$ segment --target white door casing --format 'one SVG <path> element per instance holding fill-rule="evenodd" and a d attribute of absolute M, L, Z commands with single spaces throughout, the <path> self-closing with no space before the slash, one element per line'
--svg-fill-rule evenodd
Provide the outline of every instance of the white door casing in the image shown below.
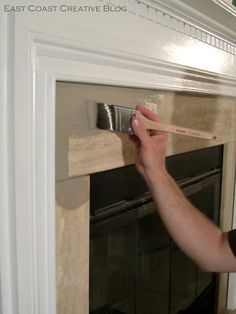
<path fill-rule="evenodd" d="M 2 282 L 7 288 L 15 307 L 11 309 L 10 302 L 4 306 L 5 313 L 14 314 L 18 304 L 18 314 L 56 314 L 55 255 L 55 164 L 54 149 L 55 127 L 55 89 L 57 80 L 162 89 L 194 91 L 215 94 L 236 95 L 236 37 L 229 41 L 229 36 L 214 34 L 211 27 L 202 26 L 200 22 L 196 24 L 184 13 L 182 3 L 178 8 L 178 0 L 168 8 L 162 1 L 147 1 L 149 6 L 134 0 L 129 2 L 129 13 L 107 13 L 67 14 L 60 12 L 43 14 L 29 12 L 8 14 L 1 11 L 1 17 L 4 16 L 5 41 L 12 42 L 6 54 L 14 49 L 13 70 L 5 69 L 13 84 L 8 89 L 12 95 L 3 99 L 3 109 L 8 107 L 14 109 L 14 136 L 7 145 L 5 135 L 0 136 L 6 148 L 14 145 L 15 174 L 13 188 L 0 190 L 2 197 L 12 196 L 12 204 L 5 202 L 3 223 L 8 223 L 3 238 L 6 245 L 4 258 L 1 257 L 1 267 L 14 251 L 16 245 L 16 260 L 12 268 L 17 268 L 17 281 L 18 303 L 10 274 L 12 269 L 8 269 L 6 278 Z M 236 308 L 236 299 L 231 294 L 228 304 L 228 308 Z M 2 167 L 9 171 L 12 165 L 6 157 Z M 15 224 L 11 225 L 8 221 L 14 207 Z M 9 241 L 8 237 L 12 232 L 16 230 L 16 239 Z M 92 4 L 103 5 L 102 1 L 94 0 Z M 231 282 L 232 290 L 236 286 L 236 282 L 232 278 Z M 10 127 L 9 116 L 6 127 Z M 206 59 L 207 54 L 214 57 Z M 0 87 L 4 87 L 3 79 Z M 3 178 L 8 176 L 6 171 Z M 38 1 L 37 5 L 44 4 Z M 182 13 L 178 15 L 181 7 Z"/>
<path fill-rule="evenodd" d="M 9 17 L 0 15 L 0 37 L 2 45 L 0 51 L 0 87 L 1 91 L 0 96 L 0 313 L 17 313 L 16 263 L 15 262 L 16 258 L 15 223 L 14 192 L 14 150 L 13 99 L 13 49 L 12 45 L 14 41 L 9 38 L 12 38 L 14 21 Z"/>

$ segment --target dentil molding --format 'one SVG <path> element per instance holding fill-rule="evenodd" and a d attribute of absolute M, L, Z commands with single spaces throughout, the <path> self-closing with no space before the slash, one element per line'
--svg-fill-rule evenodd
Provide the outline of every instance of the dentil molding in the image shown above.
<path fill-rule="evenodd" d="M 172 1 L 148 0 L 111 0 L 107 1 L 101 0 L 99 1 L 104 2 L 114 6 L 118 5 L 121 6 L 127 6 L 128 11 L 143 18 L 183 34 L 189 37 L 191 37 L 233 55 L 236 55 L 236 45 L 229 38 L 225 38 L 224 34 L 220 35 L 215 34 L 213 29 L 209 30 L 202 24 L 196 23 L 196 19 L 193 19 L 185 13 L 179 11 L 183 5 L 175 1 L 175 5 L 171 7 Z M 196 10 L 193 14 L 197 19 L 201 15 L 197 16 Z M 218 0 L 217 1 L 222 5 L 222 1 Z M 232 7 L 230 11 L 233 11 Z"/>

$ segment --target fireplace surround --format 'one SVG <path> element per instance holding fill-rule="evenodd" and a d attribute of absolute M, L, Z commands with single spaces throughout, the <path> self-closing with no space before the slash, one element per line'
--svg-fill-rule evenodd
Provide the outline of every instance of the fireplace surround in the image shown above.
<path fill-rule="evenodd" d="M 17 312 L 21 314 L 45 314 L 60 313 L 61 308 L 56 309 L 57 297 L 55 292 L 62 291 L 68 302 L 63 302 L 62 313 L 86 312 L 88 308 L 87 299 L 87 276 L 83 266 L 88 264 L 87 255 L 88 227 L 86 214 L 89 208 L 89 174 L 104 169 L 108 159 L 99 159 L 99 163 L 94 167 L 84 159 L 78 139 L 70 138 L 71 150 L 80 150 L 79 160 L 70 154 L 72 165 L 68 177 L 80 176 L 79 203 L 79 211 L 64 211 L 64 218 L 55 220 L 55 214 L 63 208 L 55 204 L 55 158 L 54 149 L 55 127 L 56 85 L 58 81 L 90 83 L 95 84 L 144 88 L 169 91 L 196 92 L 200 96 L 206 94 L 226 96 L 235 96 L 235 23 L 231 23 L 233 17 L 211 0 L 198 1 L 199 11 L 178 0 L 145 0 L 141 2 L 130 0 L 128 12 L 122 15 L 101 15 L 45 14 L 6 14 L 1 6 L 0 32 L 3 43 L 1 47 L 1 84 L 3 113 L 0 118 L 5 131 L 0 134 L 3 162 L 1 166 L 1 181 L 2 185 L 0 201 L 3 209 L 1 216 L 3 249 L 1 269 L 2 305 L 4 311 L 10 314 Z M 73 275 L 73 268 L 65 267 L 68 283 L 73 285 L 77 294 L 77 300 L 73 295 L 73 291 L 56 288 L 56 265 L 55 256 L 56 246 L 55 227 L 56 223 L 60 226 L 61 222 L 65 222 L 67 238 L 77 240 L 80 256 L 76 255 L 78 280 Z M 223 190 L 221 206 L 221 226 L 225 229 L 232 228 L 235 155 L 235 139 L 228 136 L 224 144 L 223 179 Z M 114 136 L 91 134 L 90 145 L 84 145 L 86 136 L 80 138 L 85 155 L 89 152 L 94 154 L 96 159 L 94 140 L 107 141 L 117 154 L 110 154 L 110 167 L 118 167 L 131 162 L 132 151 L 123 159 L 119 140 Z M 222 275 L 219 312 L 235 308 L 235 277 L 231 274 L 229 282 L 226 275 Z M 169 145 L 169 155 L 177 152 L 177 145 Z M 64 246 L 71 255 L 74 247 L 64 241 Z M 111 5 L 122 1 L 108 0 Z M 205 3 L 207 3 L 208 13 L 204 14 Z M 223 101 L 218 107 L 225 111 Z M 98 5 L 105 1 L 95 1 Z M 227 129 L 233 126 L 226 123 Z M 63 256 L 58 256 L 57 261 L 61 260 Z M 79 168 L 81 160 L 85 163 Z M 208 63 L 207 55 L 211 56 Z M 76 221 L 78 228 L 74 227 Z"/>
<path fill-rule="evenodd" d="M 147 98 L 151 95 L 158 95 L 161 100 L 158 106 L 159 114 L 163 121 L 189 126 L 205 130 L 217 131 L 224 135 L 224 140 L 229 141 L 233 138 L 235 130 L 232 120 L 235 116 L 235 98 L 189 93 L 172 92 L 160 90 L 133 88 L 114 86 L 58 82 L 57 86 L 56 135 L 56 212 L 57 222 L 56 226 L 57 236 L 57 307 L 60 314 L 80 308 L 81 311 L 88 311 L 89 305 L 89 212 L 92 204 L 89 200 L 89 194 L 94 195 L 89 189 L 93 182 L 93 173 L 98 175 L 105 170 L 114 169 L 115 173 L 119 167 L 133 164 L 134 148 L 127 135 L 117 134 L 103 130 L 91 129 L 86 119 L 87 111 L 86 99 L 90 98 L 105 102 L 111 102 L 129 106 L 136 104 L 140 99 Z M 186 137 L 173 136 L 169 137 L 167 148 L 167 155 L 172 156 L 179 161 L 175 163 L 176 179 L 187 177 L 187 172 L 178 156 L 181 156 L 186 164 L 189 157 L 184 157 L 181 153 L 209 147 L 217 143 Z M 223 179 L 222 192 L 226 168 L 230 173 L 232 168 L 228 168 L 227 153 L 227 145 L 224 150 Z M 98 311 L 111 311 L 108 304 L 103 303 Z M 206 155 L 201 165 L 207 167 L 212 163 Z M 217 295 L 222 300 L 222 278 Z M 83 250 L 77 250 L 77 243 L 83 243 Z M 102 196 L 101 200 L 108 199 L 113 193 L 108 192 L 106 197 Z M 221 202 L 221 209 L 225 201 L 225 197 L 223 192 Z M 103 180 L 98 179 L 98 185 L 103 187 Z M 130 180 L 126 180 L 120 185 L 124 187 Z M 220 220 L 221 225 L 224 218 L 221 213 Z M 101 204 L 99 208 L 104 207 L 109 204 Z M 113 174 L 109 186 L 113 184 Z M 196 162 L 191 165 L 193 171 L 195 166 Z M 150 300 L 149 304 L 158 305 Z M 83 298 L 77 297 L 81 295 L 88 296 Z M 165 307 L 171 307 L 166 305 L 169 301 L 165 301 Z M 87 284 L 81 286 L 80 281 Z M 114 288 L 120 285 L 114 283 Z M 219 300 L 216 307 L 220 307 Z M 225 130 L 225 125 L 229 126 Z M 100 291 L 100 288 L 94 289 Z"/>

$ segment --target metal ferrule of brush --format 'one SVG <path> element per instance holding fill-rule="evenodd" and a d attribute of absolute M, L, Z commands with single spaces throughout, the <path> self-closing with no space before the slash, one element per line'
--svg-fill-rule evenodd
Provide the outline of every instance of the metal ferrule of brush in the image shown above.
<path fill-rule="evenodd" d="M 98 112 L 97 127 L 99 128 L 117 132 L 122 132 L 132 134 L 133 132 L 131 125 L 131 121 L 137 110 L 133 109 L 124 107 L 116 105 L 103 103 L 97 103 Z"/>

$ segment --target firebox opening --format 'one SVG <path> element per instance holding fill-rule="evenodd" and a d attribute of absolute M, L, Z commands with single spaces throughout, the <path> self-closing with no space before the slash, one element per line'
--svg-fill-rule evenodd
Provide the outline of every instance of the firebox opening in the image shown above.
<path fill-rule="evenodd" d="M 117 313 L 124 314 L 143 314 L 208 313 L 214 313 L 216 289 L 216 274 L 201 272 L 188 257 L 183 254 L 168 234 L 157 213 L 149 191 L 145 183 L 133 165 L 91 175 L 91 182 L 90 245 L 90 314 L 96 314 L 100 313 L 105 314 Z M 217 146 L 210 148 L 204 149 L 169 157 L 166 162 L 169 173 L 173 176 L 191 202 L 218 225 L 219 217 L 223 146 Z"/>

